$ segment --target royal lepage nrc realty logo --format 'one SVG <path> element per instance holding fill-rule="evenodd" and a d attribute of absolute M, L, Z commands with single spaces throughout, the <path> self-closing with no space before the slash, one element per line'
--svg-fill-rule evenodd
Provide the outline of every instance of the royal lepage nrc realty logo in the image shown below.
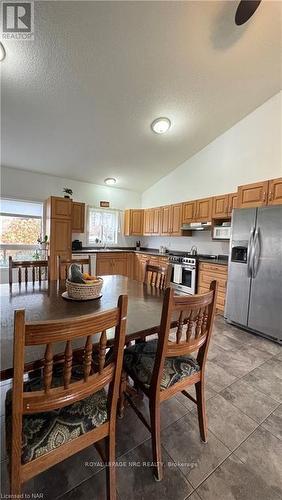
<path fill-rule="evenodd" d="M 1 35 L 2 39 L 27 40 L 34 40 L 34 1 L 4 1 L 1 2 Z"/>

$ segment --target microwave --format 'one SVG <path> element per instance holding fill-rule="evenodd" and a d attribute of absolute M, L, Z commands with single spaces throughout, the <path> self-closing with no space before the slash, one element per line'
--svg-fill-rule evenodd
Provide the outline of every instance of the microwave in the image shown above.
<path fill-rule="evenodd" d="M 230 239 L 231 237 L 231 226 L 215 226 L 213 230 L 213 238 L 216 239 Z"/>

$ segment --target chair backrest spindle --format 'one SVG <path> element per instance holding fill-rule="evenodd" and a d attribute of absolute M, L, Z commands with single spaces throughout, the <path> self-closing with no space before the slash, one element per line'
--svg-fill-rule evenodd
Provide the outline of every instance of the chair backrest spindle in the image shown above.
<path fill-rule="evenodd" d="M 171 265 L 164 266 L 160 266 L 152 265 L 147 262 L 145 268 L 144 280 L 144 284 L 149 284 L 149 285 L 159 289 L 163 289 L 169 285 L 171 276 L 171 269 L 172 271 Z"/>
<path fill-rule="evenodd" d="M 46 260 L 39 260 L 21 261 L 13 260 L 11 256 L 9 256 L 9 283 L 12 287 L 13 279 L 13 271 L 15 268 L 17 275 L 17 280 L 19 285 L 21 286 L 23 279 L 26 285 L 29 281 L 29 270 L 31 270 L 31 278 L 33 285 L 37 280 L 37 274 L 39 284 L 41 284 L 44 279 L 49 281 L 49 258 Z"/>

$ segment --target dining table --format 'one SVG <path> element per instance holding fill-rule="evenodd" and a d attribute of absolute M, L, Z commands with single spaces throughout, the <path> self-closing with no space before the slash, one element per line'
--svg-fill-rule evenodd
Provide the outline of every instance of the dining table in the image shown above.
<path fill-rule="evenodd" d="M 164 292 L 153 286 L 119 275 L 103 276 L 102 298 L 83 301 L 76 301 L 67 299 L 61 296 L 66 290 L 64 281 L 43 281 L 39 283 L 5 284 L 0 284 L 1 308 L 1 337 L 0 341 L 1 353 L 1 380 L 11 379 L 13 375 L 13 354 L 14 314 L 15 310 L 24 309 L 26 322 L 38 322 L 67 319 L 96 313 L 100 313 L 117 306 L 119 296 L 123 294 L 128 295 L 128 308 L 126 338 L 126 343 L 135 340 L 140 339 L 158 332 L 160 323 Z M 44 353 L 44 346 L 31 346 L 25 348 L 25 371 L 29 372 L 42 366 L 42 360 Z M 114 335 L 114 330 L 107 331 L 108 347 L 113 343 Z M 64 351 L 64 345 L 56 344 L 56 353 L 59 357 Z M 74 343 L 73 348 L 78 350 L 82 348 L 78 339 Z"/>

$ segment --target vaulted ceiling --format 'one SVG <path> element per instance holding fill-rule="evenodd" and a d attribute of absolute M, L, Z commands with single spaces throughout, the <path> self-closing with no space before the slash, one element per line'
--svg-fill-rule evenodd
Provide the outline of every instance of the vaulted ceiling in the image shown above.
<path fill-rule="evenodd" d="M 4 41 L 7 57 L 1 65 L 2 93 L 2 163 L 8 166 L 101 184 L 105 177 L 117 177 L 117 186 L 141 192 L 172 170 L 281 89 L 282 15 L 282 2 L 264 0 L 251 20 L 240 28 L 234 24 L 234 16 L 238 1 L 149 1 L 149 2 L 35 1 L 35 41 Z M 173 124 L 168 134 L 158 136 L 151 131 L 150 124 L 157 116 L 168 116 Z"/>

